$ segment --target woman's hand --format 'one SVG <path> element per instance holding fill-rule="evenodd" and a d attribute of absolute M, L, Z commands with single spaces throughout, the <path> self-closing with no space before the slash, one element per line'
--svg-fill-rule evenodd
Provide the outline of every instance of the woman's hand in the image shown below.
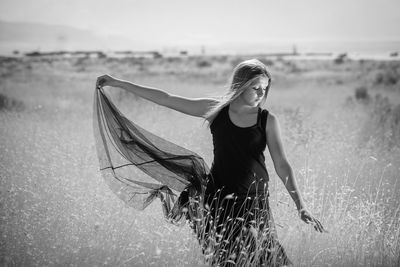
<path fill-rule="evenodd" d="M 111 76 L 106 74 L 98 77 L 96 83 L 96 87 L 99 88 L 106 86 L 118 87 L 117 86 L 117 82 L 119 81 L 115 78 Z"/>
<path fill-rule="evenodd" d="M 313 225 L 315 230 L 321 232 L 321 233 L 326 232 L 326 233 L 329 232 L 325 230 L 319 220 L 318 220 L 310 214 L 307 210 L 303 209 L 302 209 L 300 210 L 299 211 L 299 215 L 301 219 L 302 220 L 306 223 L 308 224 L 312 224 Z"/>

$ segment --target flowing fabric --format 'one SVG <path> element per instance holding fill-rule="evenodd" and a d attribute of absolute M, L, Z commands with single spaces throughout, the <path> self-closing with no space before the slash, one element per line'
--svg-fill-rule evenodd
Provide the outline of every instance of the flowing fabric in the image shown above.
<path fill-rule="evenodd" d="M 94 98 L 93 126 L 101 173 L 113 191 L 129 206 L 142 210 L 156 199 L 160 198 L 165 217 L 172 222 L 177 222 L 188 214 L 188 199 L 199 199 L 203 194 L 206 184 L 209 169 L 204 160 L 200 156 L 193 152 L 152 134 L 126 118 L 110 100 L 102 88 L 96 88 Z M 192 213 L 196 212 L 197 208 L 190 204 Z M 141 170 L 142 174 L 137 172 L 137 169 Z"/>

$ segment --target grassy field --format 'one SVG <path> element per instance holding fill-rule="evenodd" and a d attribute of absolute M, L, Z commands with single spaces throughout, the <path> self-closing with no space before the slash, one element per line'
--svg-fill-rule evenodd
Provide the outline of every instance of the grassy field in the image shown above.
<path fill-rule="evenodd" d="M 54 265 L 83 266 L 203 266 L 203 258 L 199 247 L 188 226 L 176 227 L 164 221 L 159 203 L 154 203 L 144 211 L 137 211 L 124 205 L 110 190 L 100 175 L 92 128 L 93 93 L 96 77 L 105 73 L 186 96 L 217 96 L 224 92 L 234 66 L 246 57 L 214 57 L 147 59 L 112 59 L 108 58 L 54 59 L 36 58 L 0 59 L 0 262 L 2 266 L 50 266 Z M 269 66 L 273 77 L 273 84 L 265 107 L 277 115 L 280 121 L 286 151 L 309 209 L 320 219 L 330 233 L 320 234 L 298 219 L 295 207 L 276 174 L 267 153 L 267 164 L 271 177 L 271 204 L 276 223 L 279 237 L 295 266 L 400 266 L 400 61 L 334 60 L 289 60 L 256 56 Z M 210 164 L 212 160 L 212 145 L 209 130 L 202 121 L 155 105 L 111 87 L 108 92 L 127 116 L 146 129 L 200 154 Z"/>

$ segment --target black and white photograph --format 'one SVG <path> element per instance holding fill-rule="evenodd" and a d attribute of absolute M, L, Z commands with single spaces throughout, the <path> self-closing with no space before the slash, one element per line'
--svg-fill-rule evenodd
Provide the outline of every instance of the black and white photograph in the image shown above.
<path fill-rule="evenodd" d="M 115 0 L 0 0 L 0 266 L 188 266 L 192 267 L 219 266 L 345 266 L 400 266 L 400 0 L 280 0 L 203 0 Z"/>

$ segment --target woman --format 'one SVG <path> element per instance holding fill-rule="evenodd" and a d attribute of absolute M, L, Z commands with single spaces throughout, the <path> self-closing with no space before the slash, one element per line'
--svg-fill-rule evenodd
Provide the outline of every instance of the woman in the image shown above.
<path fill-rule="evenodd" d="M 271 77 L 265 65 L 258 60 L 252 59 L 239 63 L 234 70 L 231 85 L 225 97 L 221 100 L 209 98 L 187 98 L 170 94 L 162 90 L 134 84 L 130 82 L 117 79 L 107 75 L 100 76 L 96 81 L 99 88 L 105 86 L 118 87 L 158 104 L 181 112 L 190 115 L 206 119 L 209 123 L 213 138 L 214 152 L 214 160 L 209 174 L 204 197 L 204 202 L 206 222 L 201 230 L 197 227 L 197 233 L 203 244 L 203 250 L 206 256 L 212 254 L 210 263 L 223 265 L 232 264 L 244 265 L 249 262 L 261 265 L 287 265 L 291 263 L 277 240 L 272 217 L 268 203 L 268 174 L 265 165 L 264 149 L 268 147 L 276 171 L 286 187 L 297 208 L 301 219 L 307 223 L 311 223 L 317 231 L 323 232 L 324 228 L 319 221 L 308 212 L 300 195 L 292 169 L 286 157 L 282 144 L 278 120 L 275 115 L 261 109 L 261 105 L 265 102 L 271 85 Z"/>

